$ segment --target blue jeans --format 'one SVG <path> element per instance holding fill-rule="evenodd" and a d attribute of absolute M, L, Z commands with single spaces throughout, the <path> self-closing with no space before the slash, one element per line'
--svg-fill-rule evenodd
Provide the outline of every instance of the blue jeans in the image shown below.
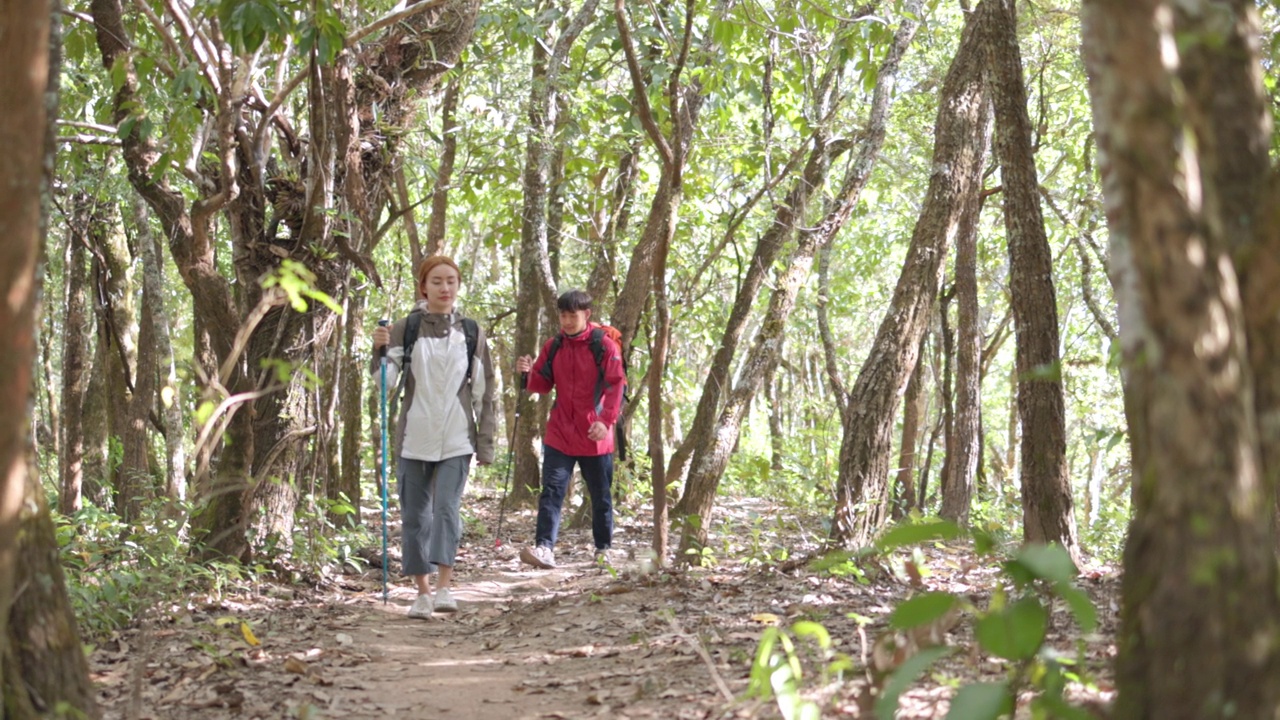
<path fill-rule="evenodd" d="M 612 454 L 596 456 L 569 456 L 554 448 L 544 445 L 542 476 L 542 489 L 540 494 L 535 538 L 536 545 L 553 548 L 556 542 L 561 521 L 562 507 L 575 464 L 580 467 L 591 500 L 593 537 L 596 549 L 610 548 L 613 531 L 613 521 L 611 491 L 613 468 Z"/>

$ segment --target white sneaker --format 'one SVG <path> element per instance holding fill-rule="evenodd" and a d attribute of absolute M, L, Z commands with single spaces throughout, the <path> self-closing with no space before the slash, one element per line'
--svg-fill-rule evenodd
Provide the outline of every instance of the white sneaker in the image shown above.
<path fill-rule="evenodd" d="M 444 613 L 455 613 L 458 609 L 458 605 L 447 588 L 441 588 L 437 590 L 434 601 L 434 608 L 435 612 Z"/>
<path fill-rule="evenodd" d="M 551 548 L 543 546 L 539 546 L 533 548 L 525 547 L 520 550 L 520 559 L 525 563 L 541 569 L 554 569 L 556 565 L 553 552 Z"/>
<path fill-rule="evenodd" d="M 430 619 L 433 613 L 433 604 L 430 594 L 419 594 L 408 612 L 408 617 L 418 619 Z"/>

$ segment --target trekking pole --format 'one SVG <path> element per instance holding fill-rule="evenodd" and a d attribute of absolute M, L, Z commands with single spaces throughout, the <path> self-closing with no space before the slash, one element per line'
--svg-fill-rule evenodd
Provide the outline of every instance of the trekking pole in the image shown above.
<path fill-rule="evenodd" d="M 504 478 L 502 498 L 500 502 L 500 514 L 498 526 L 495 535 L 495 548 L 501 547 L 501 532 L 505 511 L 505 504 L 514 461 L 514 443 L 517 433 L 520 416 L 520 393 L 524 390 L 527 380 L 527 373 L 522 373 L 520 379 L 515 406 L 515 412 L 509 446 L 507 466 Z"/>
<path fill-rule="evenodd" d="M 379 351 L 380 359 L 381 413 L 381 510 L 382 532 L 382 595 L 384 606 L 388 601 L 388 499 L 387 476 L 388 451 L 387 412 L 387 345 L 382 345 Z M 386 327 L 389 321 L 381 318 L 378 322 L 379 327 Z"/>

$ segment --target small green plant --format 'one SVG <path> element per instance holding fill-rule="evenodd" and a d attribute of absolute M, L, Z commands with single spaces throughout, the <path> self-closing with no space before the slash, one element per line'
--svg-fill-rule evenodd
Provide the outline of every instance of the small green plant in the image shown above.
<path fill-rule="evenodd" d="M 1019 549 L 1000 565 L 1002 580 L 986 609 L 978 609 L 969 598 L 946 592 L 923 592 L 899 604 L 891 614 L 884 645 L 895 659 L 886 666 L 869 672 L 876 716 L 882 720 L 893 720 L 901 694 L 938 660 L 951 652 L 951 648 L 937 645 L 962 612 L 976 617 L 974 634 L 980 649 L 1009 663 L 1006 679 L 995 682 L 979 682 L 960 686 L 952 700 L 947 720 L 993 720 L 1013 713 L 1016 697 L 1029 689 L 1032 717 L 1084 720 L 1091 715 L 1071 705 L 1064 695 L 1068 682 L 1082 680 L 1077 669 L 1084 659 L 1065 656 L 1046 644 L 1052 602 L 1064 601 L 1084 634 L 1096 628 L 1096 612 L 1088 596 L 1073 584 L 1077 569 L 1067 552 L 1057 545 L 1030 545 Z M 769 628 L 759 642 L 748 694 L 776 699 L 786 719 L 818 717 L 818 707 L 800 696 L 802 675 L 793 642 L 785 631 Z M 919 520 L 890 529 L 875 544 L 858 551 L 832 553 L 810 565 L 819 571 L 850 574 L 877 558 L 904 547 L 956 538 L 963 533 L 956 525 L 940 520 Z M 990 533 L 974 531 L 973 542 L 978 555 L 991 556 L 998 544 Z M 814 629 L 809 623 L 802 634 L 815 637 Z"/>
<path fill-rule="evenodd" d="M 747 696 L 774 700 L 785 720 L 807 720 L 821 718 L 821 709 L 816 702 L 802 696 L 801 691 L 805 682 L 803 640 L 810 640 L 814 648 L 819 673 L 818 684 L 823 685 L 842 679 L 845 673 L 853 668 L 852 660 L 846 655 L 835 651 L 831 637 L 825 627 L 816 622 L 806 620 L 794 623 L 788 628 L 773 626 L 766 628 L 759 642 L 750 673 Z"/>

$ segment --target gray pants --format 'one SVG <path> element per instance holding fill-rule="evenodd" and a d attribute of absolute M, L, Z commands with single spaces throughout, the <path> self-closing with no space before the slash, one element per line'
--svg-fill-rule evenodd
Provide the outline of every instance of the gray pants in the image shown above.
<path fill-rule="evenodd" d="M 460 506 L 472 456 L 468 454 L 433 462 L 400 457 L 398 470 L 399 492 L 402 514 L 402 571 L 404 575 L 422 575 L 434 573 L 438 564 L 453 567 L 462 533 Z"/>

